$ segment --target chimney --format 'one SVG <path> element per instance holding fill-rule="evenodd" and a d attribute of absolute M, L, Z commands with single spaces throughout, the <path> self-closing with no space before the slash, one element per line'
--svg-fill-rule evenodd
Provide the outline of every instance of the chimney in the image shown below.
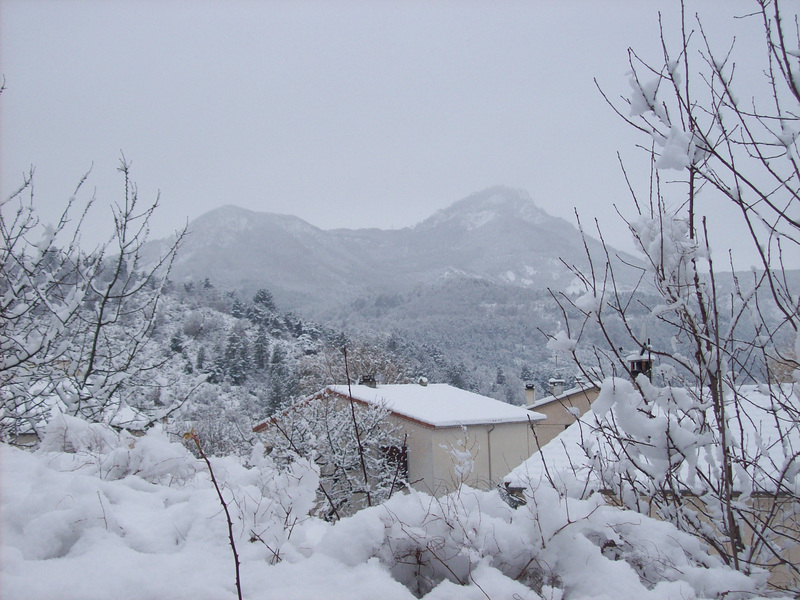
<path fill-rule="evenodd" d="M 535 385 L 532 383 L 525 383 L 525 398 L 526 406 L 531 407 L 535 402 L 536 398 L 536 394 Z"/>
<path fill-rule="evenodd" d="M 632 354 L 627 357 L 627 360 L 632 379 L 635 380 L 639 374 L 644 374 L 648 379 L 652 379 L 652 358 L 648 338 L 648 344 L 641 349 L 640 352 Z"/>
<path fill-rule="evenodd" d="M 428 385 L 428 380 L 426 377 L 422 376 L 418 378 L 418 384 L 423 387 Z"/>
<path fill-rule="evenodd" d="M 364 375 L 360 377 L 359 384 L 364 385 L 371 388 L 377 388 L 377 384 L 376 379 L 374 374 L 367 374 L 369 375 Z"/>
<path fill-rule="evenodd" d="M 560 396 L 564 391 L 564 380 L 559 378 L 549 378 L 550 394 L 553 396 Z"/>

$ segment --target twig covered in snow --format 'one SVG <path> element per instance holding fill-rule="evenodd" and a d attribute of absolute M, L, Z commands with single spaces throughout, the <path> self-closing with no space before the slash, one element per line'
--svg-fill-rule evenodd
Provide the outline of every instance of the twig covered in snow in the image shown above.
<path fill-rule="evenodd" d="M 211 464 L 203 450 L 199 439 L 193 430 L 184 434 L 184 439 L 193 441 L 198 452 L 206 464 L 210 475 L 211 480 L 224 511 L 227 523 L 229 542 L 233 556 L 235 565 L 235 582 L 238 599 L 242 600 L 240 569 L 240 561 L 236 546 L 233 530 L 233 523 L 228 506 L 217 481 Z"/>
<path fill-rule="evenodd" d="M 764 85 L 744 91 L 754 98 L 750 107 L 739 101 L 735 92 L 735 45 L 719 52 L 699 21 L 692 23 L 683 6 L 679 43 L 673 49 L 662 31 L 662 62 L 648 64 L 634 50 L 629 53 L 631 95 L 618 104 L 603 95 L 618 115 L 649 139 L 643 144 L 650 176 L 649 188 L 639 195 L 622 167 L 634 201 L 635 215 L 625 219 L 642 258 L 639 283 L 634 290 L 621 289 L 604 241 L 606 274 L 572 268 L 585 289 L 577 297 L 553 292 L 567 323 L 565 329 L 551 336 L 550 347 L 576 359 L 585 374 L 601 372 L 607 377 L 594 407 L 598 419 L 593 433 L 597 454 L 587 461 L 624 506 L 661 517 L 709 543 L 729 565 L 745 574 L 773 570 L 772 586 L 796 594 L 800 588 L 800 570 L 788 556 L 800 529 L 796 512 L 788 507 L 800 501 L 798 450 L 800 446 L 800 386 L 785 373 L 799 368 L 800 294 L 784 268 L 784 253 L 800 251 L 800 173 L 797 102 L 800 97 L 797 78 L 798 14 L 787 20 L 778 0 L 757 3 L 757 11 L 745 20 L 765 37 Z M 706 204 L 713 195 L 738 212 L 761 262 L 749 275 L 734 275 L 729 286 L 722 283 L 708 226 L 715 214 Z M 583 333 L 589 325 L 600 328 L 608 347 L 594 350 L 596 366 L 582 358 Z M 637 310 L 647 315 L 647 326 L 670 334 L 671 345 L 653 347 L 646 330 L 634 325 Z M 684 173 L 678 181 L 670 181 L 672 173 Z"/>

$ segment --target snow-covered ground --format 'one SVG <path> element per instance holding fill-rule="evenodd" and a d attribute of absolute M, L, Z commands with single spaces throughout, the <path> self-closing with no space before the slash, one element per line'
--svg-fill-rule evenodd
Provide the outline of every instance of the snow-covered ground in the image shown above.
<path fill-rule="evenodd" d="M 417 492 L 396 495 L 383 505 L 365 509 L 332 525 L 307 515 L 315 502 L 318 479 L 315 466 L 300 459 L 281 469 L 257 446 L 247 462 L 231 457 L 210 459 L 233 520 L 233 532 L 240 558 L 243 597 L 248 599 L 467 598 L 639 598 L 648 599 L 716 597 L 728 590 L 752 591 L 760 582 L 725 568 L 696 541 L 668 524 L 605 505 L 599 496 L 586 500 L 568 499 L 545 485 L 529 492 L 526 505 L 513 510 L 498 494 L 465 488 L 439 499 Z M 2 538 L 0 568 L 0 593 L 5 600 L 40 598 L 109 599 L 190 598 L 194 600 L 236 598 L 234 566 L 225 515 L 204 463 L 157 429 L 140 438 L 60 415 L 52 419 L 45 439 L 36 453 L 0 445 Z"/>

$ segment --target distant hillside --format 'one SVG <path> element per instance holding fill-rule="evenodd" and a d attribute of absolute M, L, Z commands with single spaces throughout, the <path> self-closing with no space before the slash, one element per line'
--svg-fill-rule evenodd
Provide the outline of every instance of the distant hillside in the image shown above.
<path fill-rule="evenodd" d="M 480 278 L 490 283 L 539 290 L 551 287 L 562 290 L 574 280 L 562 262 L 585 264 L 584 249 L 577 228 L 562 219 L 552 217 L 535 205 L 526 192 L 503 187 L 494 187 L 472 195 L 435 214 L 415 226 L 398 230 L 321 230 L 296 217 L 254 212 L 232 206 L 218 208 L 189 223 L 190 233 L 173 270 L 174 281 L 211 279 L 218 285 L 248 294 L 263 286 L 271 290 L 279 304 L 296 310 L 318 314 L 376 294 L 407 292 L 417 286 L 455 277 Z M 599 245 L 592 241 L 592 250 L 599 250 Z"/>
<path fill-rule="evenodd" d="M 429 374 L 445 374 L 447 381 L 515 402 L 522 401 L 523 380 L 535 380 L 541 389 L 552 374 L 570 375 L 574 367 L 547 350 L 545 332 L 552 334 L 563 326 L 563 315 L 548 291 L 574 293 L 581 289 L 564 263 L 586 267 L 585 249 L 578 230 L 563 219 L 553 218 L 537 206 L 524 191 L 497 186 L 469 196 L 412 227 L 399 230 L 321 230 L 296 217 L 254 212 L 228 205 L 210 212 L 189 224 L 190 233 L 171 275 L 178 286 L 209 279 L 217 289 L 247 300 L 258 288 L 268 288 L 280 310 L 292 312 L 345 333 L 382 339 L 389 349 L 405 345 L 404 355 Z M 635 332 L 646 326 L 655 347 L 668 347 L 672 333 L 651 318 L 639 302 L 631 302 L 629 312 Z M 608 331 L 617 346 L 629 347 L 630 337 L 621 322 L 610 321 Z M 632 289 L 638 272 L 616 264 L 617 283 Z M 586 240 L 600 275 L 607 259 L 596 240 Z M 722 273 L 717 278 L 722 298 L 734 284 L 732 275 Z M 583 334 L 604 347 L 608 342 L 592 327 Z M 610 251 L 612 260 L 636 264 L 635 258 Z M 739 274 L 739 281 L 745 289 L 752 274 Z M 798 271 L 786 274 L 797 279 Z M 648 293 L 646 282 L 640 292 Z"/>
<path fill-rule="evenodd" d="M 572 365 L 556 364 L 541 331 L 556 332 L 561 318 L 547 290 L 577 290 L 575 277 L 563 263 L 587 266 L 584 244 L 577 228 L 563 219 L 552 217 L 536 205 L 525 191 L 498 186 L 473 194 L 412 227 L 399 230 L 321 230 L 296 217 L 255 212 L 227 205 L 190 222 L 189 234 L 171 274 L 177 285 L 209 279 L 218 289 L 235 291 L 241 299 L 249 297 L 259 288 L 269 289 L 279 307 L 353 334 L 405 340 L 428 353 L 437 370 L 450 372 L 448 381 L 514 402 L 523 401 L 523 372 L 530 372 L 540 384 L 557 370 L 571 372 Z M 598 241 L 588 239 L 588 244 L 600 267 L 606 263 Z M 628 262 L 636 262 L 631 256 L 622 257 Z"/>

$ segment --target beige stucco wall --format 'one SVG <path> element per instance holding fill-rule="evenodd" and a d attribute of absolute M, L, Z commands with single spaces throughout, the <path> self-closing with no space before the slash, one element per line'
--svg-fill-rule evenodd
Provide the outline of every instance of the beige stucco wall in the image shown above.
<path fill-rule="evenodd" d="M 541 406 L 537 406 L 533 410 L 546 416 L 546 420 L 536 423 L 536 437 L 540 446 L 544 446 L 577 420 L 567 409 L 573 407 L 578 409 L 582 415 L 589 410 L 591 404 L 600 392 L 597 388 L 590 388 L 570 395 L 559 398 Z"/>
<path fill-rule="evenodd" d="M 757 534 L 750 524 L 758 524 L 756 530 L 767 531 L 772 528 L 782 532 L 777 538 L 785 542 L 797 537 L 800 532 L 800 518 L 796 509 L 796 503 L 792 497 L 783 495 L 775 496 L 767 494 L 750 497 L 744 501 L 747 509 L 741 512 L 746 513 L 746 518 L 737 518 L 741 536 L 745 544 L 749 547 L 755 544 L 758 539 Z M 768 552 L 766 554 L 766 562 L 763 566 L 770 572 L 769 583 L 779 589 L 793 589 L 797 584 L 797 580 L 792 570 L 782 560 L 786 560 L 790 565 L 800 565 L 800 545 L 788 546 L 782 549 L 779 558 Z M 703 520 L 707 521 L 706 515 L 708 508 L 698 497 L 689 497 L 688 501 L 698 512 Z M 730 545 L 726 543 L 726 550 L 730 553 Z M 725 539 L 721 534 L 718 539 Z"/>
<path fill-rule="evenodd" d="M 465 428 L 457 427 L 435 428 L 392 415 L 392 420 L 402 427 L 402 434 L 407 434 L 409 481 L 415 489 L 438 495 L 454 490 L 461 483 L 474 487 L 487 489 L 493 487 L 512 469 L 519 465 L 538 449 L 527 423 L 505 423 L 493 425 L 473 425 Z M 472 471 L 461 476 L 456 473 L 452 450 L 469 452 L 473 462 Z"/>

